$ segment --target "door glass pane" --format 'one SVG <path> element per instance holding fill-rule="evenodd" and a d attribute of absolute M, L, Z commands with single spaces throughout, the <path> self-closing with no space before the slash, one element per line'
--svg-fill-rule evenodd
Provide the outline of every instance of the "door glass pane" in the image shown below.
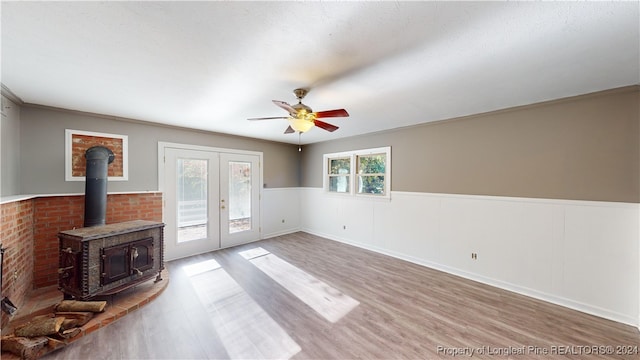
<path fill-rule="evenodd" d="M 251 230 L 251 162 L 237 162 L 229 161 L 229 192 L 228 197 L 229 201 L 228 205 L 229 223 L 229 233 L 234 233 L 244 231 Z"/>
<path fill-rule="evenodd" d="M 207 160 L 193 159 L 177 159 L 177 183 L 178 217 L 178 234 L 177 241 L 178 243 L 207 238 L 207 214 L 208 210 L 207 197 Z"/>

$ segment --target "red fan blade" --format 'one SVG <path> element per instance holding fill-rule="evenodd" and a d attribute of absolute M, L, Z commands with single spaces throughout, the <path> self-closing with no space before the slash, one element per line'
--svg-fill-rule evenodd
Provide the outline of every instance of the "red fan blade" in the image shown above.
<path fill-rule="evenodd" d="M 290 115 L 294 116 L 297 112 L 292 106 L 285 102 L 276 100 L 272 100 L 273 103 L 278 106 L 282 108 L 287 111 Z"/>
<path fill-rule="evenodd" d="M 261 118 L 249 118 L 246 120 L 264 120 L 281 119 L 288 119 L 288 117 L 263 117 Z"/>
<path fill-rule="evenodd" d="M 316 118 L 339 117 L 347 117 L 349 116 L 348 112 L 344 109 L 335 109 L 337 110 L 332 110 L 316 112 Z"/>
<path fill-rule="evenodd" d="M 291 126 L 287 126 L 289 127 L 285 130 L 284 134 L 294 133 L 295 131 Z"/>
<path fill-rule="evenodd" d="M 314 120 L 314 124 L 320 128 L 321 128 L 330 132 L 332 132 L 338 129 L 339 127 L 319 120 Z"/>

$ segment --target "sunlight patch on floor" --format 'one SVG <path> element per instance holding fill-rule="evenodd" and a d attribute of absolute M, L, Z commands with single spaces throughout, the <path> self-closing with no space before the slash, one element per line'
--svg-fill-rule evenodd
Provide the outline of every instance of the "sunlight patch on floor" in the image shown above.
<path fill-rule="evenodd" d="M 228 354 L 231 359 L 287 359 L 302 351 L 300 347 L 242 288 L 218 263 L 213 260 L 202 262 L 194 265 L 190 279 L 201 302 L 204 306 Z"/>
<path fill-rule="evenodd" d="M 298 298 L 317 312 L 327 320 L 334 323 L 339 320 L 353 309 L 359 305 L 359 302 L 338 290 L 317 279 L 311 275 L 272 254 L 260 247 L 238 253 L 249 261 L 259 269 Z"/>
<path fill-rule="evenodd" d="M 260 247 L 256 247 L 258 248 L 254 248 L 244 251 L 237 253 L 247 260 L 249 260 L 262 256 L 270 254 L 270 252 Z"/>
<path fill-rule="evenodd" d="M 188 276 L 192 276 L 200 274 L 209 271 L 217 269 L 221 267 L 219 263 L 213 259 L 204 261 L 193 264 L 183 266 L 183 269 Z"/>

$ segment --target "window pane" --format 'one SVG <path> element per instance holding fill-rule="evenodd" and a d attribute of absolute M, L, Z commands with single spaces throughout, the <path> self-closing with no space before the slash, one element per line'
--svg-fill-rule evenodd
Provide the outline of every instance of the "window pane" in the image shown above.
<path fill-rule="evenodd" d="M 350 158 L 338 158 L 336 159 L 330 159 L 329 162 L 330 167 L 329 172 L 329 174 L 348 174 L 350 171 Z"/>
<path fill-rule="evenodd" d="M 251 230 L 251 162 L 229 162 L 229 220 L 229 233 L 234 233 L 244 231 Z"/>
<path fill-rule="evenodd" d="M 346 193 L 350 192 L 349 185 L 349 176 L 331 176 L 329 179 L 329 191 L 332 192 Z"/>
<path fill-rule="evenodd" d="M 385 187 L 384 176 L 377 175 L 375 176 L 358 176 L 358 193 L 365 194 L 385 194 Z"/>
<path fill-rule="evenodd" d="M 358 156 L 358 174 L 384 174 L 385 172 L 386 154 L 376 154 L 372 155 L 368 155 Z"/>
<path fill-rule="evenodd" d="M 178 159 L 177 164 L 177 176 L 178 224 L 178 243 L 207 238 L 207 160 L 193 159 Z"/>

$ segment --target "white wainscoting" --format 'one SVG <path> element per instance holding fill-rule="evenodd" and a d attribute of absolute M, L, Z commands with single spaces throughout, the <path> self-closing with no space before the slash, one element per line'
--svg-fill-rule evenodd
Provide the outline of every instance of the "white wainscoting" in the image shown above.
<path fill-rule="evenodd" d="M 300 212 L 301 207 L 300 200 L 301 188 L 264 188 L 262 194 L 262 209 L 261 218 L 262 234 L 261 238 L 268 238 L 298 231 L 300 230 Z"/>
<path fill-rule="evenodd" d="M 313 234 L 365 248 L 533 297 L 627 324 L 639 326 L 640 268 L 639 260 L 640 240 L 640 205 L 627 203 L 539 199 L 422 193 L 392 192 L 391 200 L 346 196 L 328 195 L 319 188 L 301 188 L 300 193 L 300 229 Z M 472 259 L 471 253 L 477 253 L 477 259 Z M 294 199 L 295 195 L 287 194 L 289 199 Z"/>

